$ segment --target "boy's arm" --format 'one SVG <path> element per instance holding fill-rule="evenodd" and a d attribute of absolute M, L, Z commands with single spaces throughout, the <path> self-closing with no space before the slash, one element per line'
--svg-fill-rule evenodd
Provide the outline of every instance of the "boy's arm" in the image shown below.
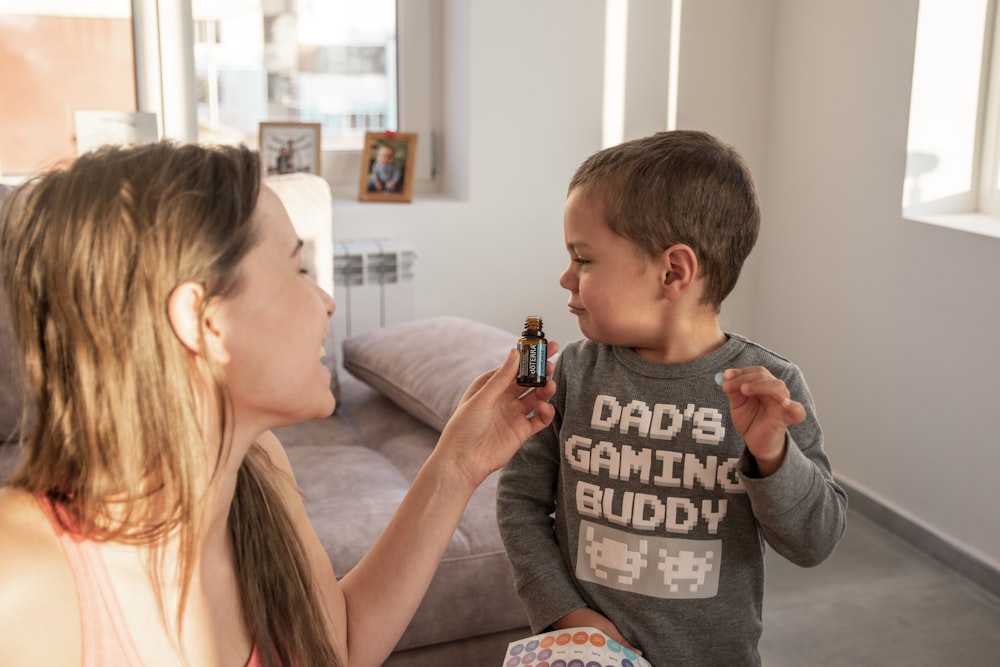
<path fill-rule="evenodd" d="M 745 454 L 741 459 L 740 470 L 755 516 L 762 527 L 765 539 L 777 552 L 795 564 L 805 567 L 817 566 L 830 555 L 846 529 L 846 494 L 833 480 L 826 457 L 817 441 L 803 446 L 789 436 L 785 459 L 778 471 L 765 478 L 754 477 L 753 461 Z"/>
<path fill-rule="evenodd" d="M 540 632 L 571 611 L 588 605 L 576 588 L 572 574 L 567 568 L 555 535 L 552 514 L 556 507 L 557 480 L 560 461 L 558 444 L 559 410 L 551 425 L 531 438 L 501 471 L 497 492 L 497 512 L 498 524 L 511 567 L 518 594 L 527 611 L 532 632 Z M 557 376 L 557 396 L 563 389 Z"/>
<path fill-rule="evenodd" d="M 734 425 L 746 441 L 746 449 L 741 458 L 740 472 L 756 518 L 761 525 L 767 542 L 780 554 L 802 567 L 817 565 L 831 554 L 846 528 L 846 494 L 834 481 L 829 460 L 823 449 L 823 437 L 811 395 L 798 369 L 793 366 L 783 379 L 774 378 L 765 368 L 726 370 L 723 388 L 729 397 Z"/>

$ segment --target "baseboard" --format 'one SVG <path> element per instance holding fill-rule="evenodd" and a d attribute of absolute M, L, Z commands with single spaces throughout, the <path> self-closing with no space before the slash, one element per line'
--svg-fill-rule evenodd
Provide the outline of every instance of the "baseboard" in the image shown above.
<path fill-rule="evenodd" d="M 1000 570 L 944 539 L 871 496 L 849 482 L 838 478 L 837 483 L 847 492 L 850 508 L 883 529 L 892 534 L 996 597 L 1000 598 Z"/>

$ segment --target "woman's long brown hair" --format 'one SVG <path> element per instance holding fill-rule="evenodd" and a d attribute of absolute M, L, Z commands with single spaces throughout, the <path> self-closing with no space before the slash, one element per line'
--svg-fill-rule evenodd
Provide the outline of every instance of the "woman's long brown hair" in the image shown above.
<path fill-rule="evenodd" d="M 180 536 L 179 601 L 174 623 L 179 634 L 196 557 L 206 488 L 228 454 L 232 428 L 227 389 L 222 374 L 204 354 L 192 360 L 171 329 L 166 306 L 173 288 L 188 281 L 204 285 L 206 302 L 241 290 L 240 261 L 259 240 L 251 218 L 259 193 L 261 167 L 257 153 L 244 147 L 211 147 L 163 142 L 128 148 L 104 148 L 29 181 L 9 195 L 0 214 L 0 261 L 13 327 L 23 360 L 28 394 L 24 454 L 9 484 L 56 502 L 69 527 L 92 540 L 149 546 L 151 583 L 162 592 L 162 545 L 167 535 Z M 241 466 L 229 524 L 245 622 L 266 667 L 339 665 L 311 578 L 306 555 L 277 488 L 281 483 L 262 448 L 254 444 Z M 208 454 L 191 374 L 211 379 L 223 434 L 217 457 Z"/>

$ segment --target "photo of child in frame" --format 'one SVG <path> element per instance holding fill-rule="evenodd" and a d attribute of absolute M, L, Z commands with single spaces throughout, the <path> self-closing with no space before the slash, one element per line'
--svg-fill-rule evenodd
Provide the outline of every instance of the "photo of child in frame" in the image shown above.
<path fill-rule="evenodd" d="M 359 190 L 359 201 L 386 201 L 409 202 L 412 198 L 413 167 L 416 149 L 416 135 L 409 133 L 397 133 L 389 131 L 379 133 L 367 132 L 365 138 L 365 149 L 362 157 Z"/>

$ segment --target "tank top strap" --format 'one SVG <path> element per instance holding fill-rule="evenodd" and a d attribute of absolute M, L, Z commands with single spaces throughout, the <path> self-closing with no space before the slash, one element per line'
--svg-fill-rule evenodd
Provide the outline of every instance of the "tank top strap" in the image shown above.
<path fill-rule="evenodd" d="M 112 586 L 102 557 L 94 543 L 72 532 L 68 519 L 51 500 L 43 496 L 38 496 L 38 502 L 52 524 L 66 556 L 77 586 L 81 627 L 82 667 L 101 667 L 109 665 L 120 665 L 124 667 L 143 667 L 137 650 L 128 632 L 127 625 Z"/>
<path fill-rule="evenodd" d="M 251 654 L 247 662 L 245 667 L 261 667 L 262 665 L 259 654 L 258 649 L 256 644 L 254 644 Z"/>
<path fill-rule="evenodd" d="M 73 532 L 69 518 L 47 497 L 40 495 L 36 497 L 42 510 L 49 520 L 60 542 L 76 582 L 80 611 L 82 647 L 82 667 L 142 667 L 143 663 L 128 631 L 124 616 L 110 581 L 104 561 L 96 545 Z M 262 667 L 258 649 L 255 643 L 245 667 Z"/>

